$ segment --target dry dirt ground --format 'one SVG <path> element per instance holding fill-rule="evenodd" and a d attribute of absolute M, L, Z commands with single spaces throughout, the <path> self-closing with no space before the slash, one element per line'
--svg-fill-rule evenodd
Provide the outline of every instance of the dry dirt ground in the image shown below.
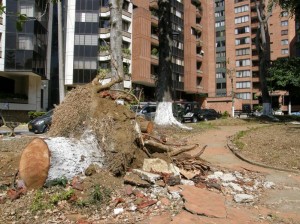
<path fill-rule="evenodd" d="M 0 223 L 93 223 L 91 220 L 98 220 L 94 223 L 146 223 L 145 219 L 151 216 L 162 214 L 162 212 L 169 211 L 173 215 L 180 213 L 182 210 L 182 201 L 165 202 L 164 206 L 160 205 L 147 207 L 138 211 L 124 213 L 122 216 L 112 215 L 117 204 L 122 203 L 123 198 L 128 198 L 128 193 L 123 183 L 123 179 L 114 177 L 112 174 L 101 170 L 92 175 L 85 178 L 82 184 L 83 191 L 60 186 L 49 187 L 35 192 L 29 192 L 16 200 L 5 199 L 4 196 L 11 187 L 12 180 L 17 170 L 21 151 L 32 138 L 27 136 L 20 135 L 15 138 L 2 136 L 0 140 Z M 232 134 L 237 130 L 243 130 L 240 132 L 236 131 L 237 135 L 235 142 L 240 148 L 240 152 L 252 160 L 272 166 L 288 169 L 300 170 L 300 160 L 299 156 L 300 150 L 300 125 L 286 124 L 262 124 L 259 122 L 227 119 L 210 122 L 201 123 L 194 125 L 193 131 L 185 131 L 165 129 L 155 130 L 159 133 L 179 141 L 183 141 L 190 143 L 198 142 L 204 145 L 206 140 L 218 144 L 221 130 L 224 136 Z M 267 216 L 261 218 L 257 223 L 295 224 L 300 222 L 300 216 L 283 218 L 274 209 L 274 212 L 269 212 Z M 267 197 L 261 197 L 259 204 L 268 204 L 272 205 L 270 209 L 276 204 L 276 197 Z M 213 151 L 204 156 L 213 163 L 216 156 Z M 294 191 L 297 187 L 288 188 L 286 194 L 293 198 Z M 292 210 L 300 213 L 299 202 L 297 202 Z M 226 166 L 225 161 L 216 159 L 217 165 L 222 167 L 222 162 Z M 76 198 L 68 197 L 73 194 L 73 190 L 77 194 Z M 275 194 L 281 195 L 280 191 Z M 218 147 L 212 144 L 211 147 Z M 134 208 L 134 200 L 132 199 L 133 206 Z M 206 138 L 201 140 L 201 136 Z M 226 142 L 226 137 L 222 141 Z M 280 186 L 283 188 L 288 186 Z M 241 129 L 235 127 L 242 127 Z"/>

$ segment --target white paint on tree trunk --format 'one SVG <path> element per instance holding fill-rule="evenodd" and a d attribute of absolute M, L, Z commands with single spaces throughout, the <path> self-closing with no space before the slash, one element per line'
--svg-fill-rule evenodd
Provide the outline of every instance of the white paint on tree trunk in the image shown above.
<path fill-rule="evenodd" d="M 104 153 L 99 146 L 96 138 L 92 131 L 86 131 L 82 136 L 80 140 L 72 138 L 58 137 L 46 139 L 45 140 L 48 145 L 51 155 L 50 168 L 47 181 L 52 180 L 57 178 L 66 177 L 67 179 L 71 179 L 75 176 L 84 172 L 88 166 L 92 164 L 96 164 L 103 168 L 104 162 Z"/>
<path fill-rule="evenodd" d="M 155 124 L 162 126 L 168 126 L 175 125 L 181 127 L 179 128 L 188 129 L 193 129 L 190 127 L 188 127 L 177 121 L 173 115 L 172 108 L 172 102 L 159 102 L 157 106 L 155 118 L 154 120 Z"/>

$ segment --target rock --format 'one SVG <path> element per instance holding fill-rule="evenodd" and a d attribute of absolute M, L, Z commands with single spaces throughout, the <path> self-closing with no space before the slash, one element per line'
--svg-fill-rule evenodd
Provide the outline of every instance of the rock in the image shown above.
<path fill-rule="evenodd" d="M 179 182 L 183 185 L 185 185 L 194 186 L 195 184 L 193 181 L 189 180 L 181 179 L 181 182 Z"/>
<path fill-rule="evenodd" d="M 220 176 L 220 179 L 224 182 L 229 182 L 236 181 L 236 177 L 232 174 L 230 173 L 226 173 L 228 174 L 222 174 L 224 175 Z"/>
<path fill-rule="evenodd" d="M 118 215 L 124 212 L 124 209 L 122 208 L 115 208 L 114 211 L 114 215 Z"/>
<path fill-rule="evenodd" d="M 247 194 L 236 194 L 234 197 L 235 202 L 239 203 L 243 203 L 252 202 L 254 200 L 254 196 Z"/>
<path fill-rule="evenodd" d="M 227 214 L 226 215 L 225 202 L 225 198 L 223 195 L 210 191 L 191 186 L 183 186 L 183 190 L 181 193 L 185 203 L 184 205 L 185 209 L 193 214 L 203 215 L 205 216 L 219 218 L 225 218 Z"/>
<path fill-rule="evenodd" d="M 161 176 L 157 174 L 155 174 L 148 172 L 137 169 L 133 169 L 132 172 L 136 174 L 144 180 L 149 181 L 147 182 L 155 183 L 155 181 L 161 178 Z"/>
<path fill-rule="evenodd" d="M 127 195 L 129 196 L 134 193 L 133 192 L 132 186 L 128 185 L 125 185 L 124 190 L 126 194 Z"/>
<path fill-rule="evenodd" d="M 22 153 L 19 165 L 19 173 L 21 178 L 25 183 L 26 187 L 29 189 L 36 189 L 41 188 L 44 184 L 47 178 L 50 165 L 50 152 L 48 146 L 45 141 L 39 138 L 35 138 L 26 146 Z"/>
<path fill-rule="evenodd" d="M 97 167 L 100 167 L 94 164 L 91 164 L 85 171 L 85 175 L 87 176 L 91 176 L 97 172 Z"/>
<path fill-rule="evenodd" d="M 263 183 L 263 187 L 266 189 L 269 189 L 274 187 L 275 185 L 275 183 L 268 181 L 267 181 Z"/>
<path fill-rule="evenodd" d="M 182 174 L 185 178 L 189 180 L 193 178 L 197 175 L 201 173 L 200 172 L 199 170 L 188 171 L 183 169 L 180 169 L 181 176 Z"/>
<path fill-rule="evenodd" d="M 213 173 L 215 174 L 208 175 L 207 178 L 210 179 L 219 179 L 222 175 L 223 177 L 224 173 L 220 171 L 216 171 L 216 172 Z"/>
<path fill-rule="evenodd" d="M 130 173 L 126 173 L 126 175 L 124 177 L 124 182 L 125 184 L 129 184 L 141 187 L 150 187 L 150 183 L 146 181 L 141 179 L 137 174 Z"/>
<path fill-rule="evenodd" d="M 242 187 L 239 187 L 241 186 L 235 183 L 230 182 L 229 184 L 228 182 L 228 186 L 232 188 L 233 191 L 238 192 L 243 192 L 244 191 Z"/>
<path fill-rule="evenodd" d="M 150 171 L 157 172 L 166 173 L 170 174 L 171 173 L 175 175 L 180 175 L 180 173 L 179 168 L 172 164 L 169 164 L 165 161 L 161 159 L 157 158 L 153 159 L 144 159 L 143 168 L 144 171 L 152 172 Z"/>

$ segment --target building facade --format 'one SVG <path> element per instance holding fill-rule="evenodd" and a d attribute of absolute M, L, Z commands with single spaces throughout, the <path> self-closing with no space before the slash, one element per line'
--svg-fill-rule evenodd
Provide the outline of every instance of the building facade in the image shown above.
<path fill-rule="evenodd" d="M 247 110 L 254 109 L 257 105 L 261 104 L 260 95 L 261 95 L 259 73 L 259 56 L 256 47 L 256 36 L 259 24 L 255 0 L 237 0 L 231 1 L 219 0 L 215 0 L 207 10 L 215 12 L 211 19 L 215 21 L 214 28 L 214 39 L 210 37 L 209 41 L 215 44 L 215 61 L 215 72 L 208 74 L 211 76 L 215 75 L 215 88 L 210 89 L 206 103 L 206 107 L 211 107 L 221 111 L 231 111 L 233 106 L 237 110 Z M 269 35 L 267 37 L 270 41 L 270 61 L 275 60 L 278 58 L 292 56 L 296 54 L 295 42 L 296 34 L 295 32 L 296 28 L 295 17 L 292 18 L 277 5 L 273 10 L 268 22 Z M 272 99 L 272 107 L 281 109 L 287 112 L 288 109 L 287 104 L 288 93 L 280 90 L 275 92 L 270 92 Z"/>
<path fill-rule="evenodd" d="M 46 6 L 46 1 L 25 0 L 19 1 L 7 1 L 3 0 L 1 5 L 5 6 L 6 13 L 2 14 L 0 29 L 0 44 L 1 48 L 0 57 L 0 97 L 1 109 L 12 113 L 17 113 L 21 111 L 35 111 L 46 110 L 48 107 L 48 91 L 47 70 L 48 38 L 48 30 L 49 6 Z M 27 19 L 20 24 L 18 19 L 17 12 L 27 15 Z"/>

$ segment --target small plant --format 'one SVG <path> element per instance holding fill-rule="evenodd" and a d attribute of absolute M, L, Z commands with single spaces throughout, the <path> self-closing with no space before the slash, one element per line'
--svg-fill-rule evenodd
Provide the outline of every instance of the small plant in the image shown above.
<path fill-rule="evenodd" d="M 46 112 L 39 112 L 33 111 L 29 111 L 28 114 L 29 118 L 32 119 L 33 119 L 40 116 L 44 115 Z"/>
<path fill-rule="evenodd" d="M 110 189 L 103 187 L 99 185 L 95 185 L 92 192 L 91 193 L 91 203 L 95 204 L 99 203 L 103 203 L 110 200 L 111 198 L 111 193 L 112 193 Z"/>
<path fill-rule="evenodd" d="M 101 53 L 101 51 L 109 51 L 110 47 L 109 45 L 100 45 L 99 49 Z"/>
<path fill-rule="evenodd" d="M 74 194 L 74 190 L 72 189 L 66 191 L 59 193 L 58 193 L 54 195 L 50 198 L 50 203 L 54 205 L 57 205 L 59 201 L 69 200 Z"/>
<path fill-rule="evenodd" d="M 52 180 L 48 182 L 47 181 L 46 187 L 59 186 L 66 187 L 66 186 L 68 182 L 67 178 L 65 177 L 60 177 L 62 178 L 57 178 Z"/>
<path fill-rule="evenodd" d="M 245 145 L 242 141 L 240 141 L 241 138 L 245 136 L 246 132 L 245 131 L 241 131 L 239 132 L 238 132 L 234 138 L 234 139 L 233 141 L 236 146 L 241 150 L 242 150 Z"/>
<path fill-rule="evenodd" d="M 131 52 L 129 48 L 124 48 L 123 47 L 122 52 L 127 55 L 131 55 Z"/>
<path fill-rule="evenodd" d="M 151 55 L 158 56 L 158 52 L 157 48 L 153 48 L 151 51 Z"/>
<path fill-rule="evenodd" d="M 228 112 L 229 111 L 224 111 L 224 113 L 222 115 L 223 118 L 228 118 L 230 116 Z"/>
<path fill-rule="evenodd" d="M 30 210 L 35 213 L 35 212 L 47 209 L 48 208 L 50 207 L 44 202 L 43 197 L 43 192 L 40 190 L 39 190 L 37 191 L 36 192 L 34 196 L 33 201 L 30 207 Z"/>

